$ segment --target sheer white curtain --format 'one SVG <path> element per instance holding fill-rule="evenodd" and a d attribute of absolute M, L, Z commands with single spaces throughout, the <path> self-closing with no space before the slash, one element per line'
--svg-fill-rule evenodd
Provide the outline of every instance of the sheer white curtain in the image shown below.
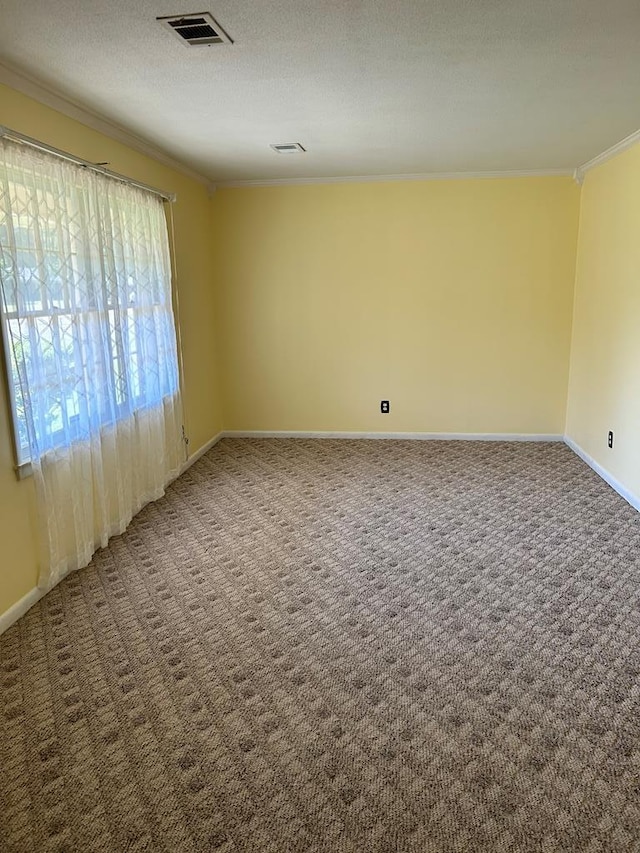
<path fill-rule="evenodd" d="M 12 388 L 19 461 L 32 463 L 45 542 L 40 587 L 51 588 L 68 572 L 87 565 L 96 549 L 105 545 L 110 536 L 123 532 L 132 517 L 148 502 L 161 496 L 167 483 L 177 475 L 184 458 L 176 338 L 171 299 L 171 274 L 166 221 L 160 197 L 28 146 L 4 139 L 0 141 L 0 271 L 4 333 Z"/>

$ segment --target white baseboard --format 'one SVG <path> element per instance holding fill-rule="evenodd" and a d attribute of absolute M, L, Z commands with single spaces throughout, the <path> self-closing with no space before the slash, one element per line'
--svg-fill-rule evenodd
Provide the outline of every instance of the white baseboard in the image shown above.
<path fill-rule="evenodd" d="M 223 437 L 240 438 L 287 438 L 330 439 L 429 440 L 451 441 L 455 440 L 478 441 L 488 441 L 553 442 L 563 441 L 563 436 L 559 434 L 486 433 L 439 433 L 417 432 L 345 432 L 323 431 L 298 431 L 226 430 L 222 433 Z"/>
<path fill-rule="evenodd" d="M 624 486 L 610 473 L 598 463 L 577 444 L 577 443 L 565 435 L 564 440 L 568 447 L 574 452 L 591 468 L 610 486 L 635 509 L 640 512 L 640 497 L 633 493 Z"/>
<path fill-rule="evenodd" d="M 0 615 L 0 635 L 10 627 L 46 594 L 47 590 L 42 590 L 35 587 L 21 599 L 13 605 L 4 613 Z M 180 470 L 181 475 L 185 471 L 210 449 L 224 436 L 220 431 L 217 435 L 191 455 L 188 460 L 184 463 Z"/>
<path fill-rule="evenodd" d="M 189 457 L 182 466 L 180 470 L 180 474 L 184 473 L 190 467 L 224 437 L 225 433 L 221 431 L 192 454 Z"/>
<path fill-rule="evenodd" d="M 220 432 L 191 455 L 181 468 L 182 474 L 224 437 L 239 438 L 263 438 L 366 439 L 470 441 L 545 442 L 563 441 L 587 464 L 635 509 L 640 511 L 640 498 L 629 491 L 568 437 L 556 434 L 486 433 L 435 433 L 395 432 L 387 433 L 315 431 L 298 431 L 226 430 Z M 45 591 L 35 587 L 28 593 L 0 616 L 0 635 L 10 627 L 36 603 L 45 595 Z"/>
<path fill-rule="evenodd" d="M 46 590 L 35 587 L 0 616 L 0 635 L 9 628 L 46 594 Z"/>

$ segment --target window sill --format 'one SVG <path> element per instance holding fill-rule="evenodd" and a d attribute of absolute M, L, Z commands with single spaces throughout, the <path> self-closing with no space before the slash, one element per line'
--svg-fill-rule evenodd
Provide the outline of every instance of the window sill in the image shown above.
<path fill-rule="evenodd" d="M 18 480 L 23 480 L 33 475 L 33 471 L 31 462 L 30 461 L 17 465 L 15 468 L 16 475 Z"/>

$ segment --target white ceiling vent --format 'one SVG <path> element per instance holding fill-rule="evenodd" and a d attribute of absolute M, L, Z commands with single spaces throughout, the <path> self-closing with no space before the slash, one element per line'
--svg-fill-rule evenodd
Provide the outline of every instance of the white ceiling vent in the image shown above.
<path fill-rule="evenodd" d="M 178 16 L 158 17 L 157 19 L 184 43 L 194 46 L 198 45 L 227 44 L 232 44 L 233 40 L 229 37 L 215 20 L 209 12 L 203 12 Z"/>
<path fill-rule="evenodd" d="M 272 144 L 270 147 L 275 151 L 282 154 L 299 153 L 303 153 L 307 150 L 299 143 L 282 143 L 280 144 Z"/>

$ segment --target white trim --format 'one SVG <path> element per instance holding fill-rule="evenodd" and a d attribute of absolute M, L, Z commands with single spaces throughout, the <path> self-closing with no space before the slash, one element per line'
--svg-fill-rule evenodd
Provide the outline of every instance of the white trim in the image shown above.
<path fill-rule="evenodd" d="M 456 440 L 475 441 L 544 442 L 554 442 L 563 441 L 563 436 L 559 434 L 484 433 L 439 433 L 417 432 L 374 432 L 342 431 L 303 431 L 225 430 L 221 437 L 240 438 L 292 438 L 325 439 L 430 440 L 452 441 Z"/>
<path fill-rule="evenodd" d="M 576 180 L 579 184 L 583 182 L 585 174 L 592 169 L 606 162 L 621 153 L 622 153 L 640 142 L 640 129 L 631 134 L 585 163 L 582 164 L 575 169 Z"/>
<path fill-rule="evenodd" d="M 571 450 L 575 453 L 607 483 L 615 491 L 635 509 L 640 512 L 640 496 L 636 495 L 620 483 L 617 479 L 598 463 L 588 454 L 574 441 L 570 437 L 565 436 L 564 441 Z"/>
<path fill-rule="evenodd" d="M 544 177 L 573 177 L 575 170 L 571 168 L 566 169 L 483 171 L 427 173 L 404 174 L 364 175 L 285 178 L 245 180 L 215 181 L 216 188 L 269 187 L 275 186 L 331 184 L 342 183 L 364 183 L 477 179 L 490 179 Z"/>
<path fill-rule="evenodd" d="M 320 184 L 475 179 L 541 177 L 572 177 L 580 185 L 587 172 L 640 142 L 640 128 L 625 138 L 576 168 L 501 170 L 373 175 L 362 175 L 214 181 L 203 175 L 127 129 L 67 95 L 62 94 L 29 74 L 3 62 L 0 66 L 0 82 L 77 121 L 205 185 L 211 195 L 219 188 L 262 187 L 289 185 L 309 185 Z"/>
<path fill-rule="evenodd" d="M 628 490 L 569 437 L 556 434 L 484 433 L 390 433 L 310 431 L 252 431 L 226 430 L 220 432 L 190 456 L 181 469 L 182 474 L 224 437 L 239 438 L 301 438 L 378 439 L 433 440 L 506 441 L 529 442 L 555 442 L 562 441 L 635 509 L 640 512 L 640 497 Z M 0 616 L 0 635 L 10 627 L 46 594 L 46 591 L 35 587 Z"/>
<path fill-rule="evenodd" d="M 0 63 L 0 82 L 77 121 L 171 168 L 204 185 L 211 191 L 213 185 L 211 180 L 177 160 L 154 145 L 68 96 L 61 94 L 25 72 L 11 67 L 4 63 Z"/>
<path fill-rule="evenodd" d="M 182 466 L 180 470 L 180 475 L 185 472 L 189 468 L 223 438 L 225 434 L 223 431 L 220 431 L 210 440 L 191 455 L 189 457 Z"/>
<path fill-rule="evenodd" d="M 18 480 L 23 480 L 33 476 L 33 468 L 31 460 L 25 462 L 17 464 L 14 469 Z M 12 407 L 12 412 L 15 411 Z"/>
<path fill-rule="evenodd" d="M 0 615 L 0 635 L 8 629 L 49 591 L 35 587 L 21 599 L 13 605 L 4 613 Z M 192 465 L 218 442 L 223 437 L 224 433 L 220 432 L 209 441 L 190 456 L 180 469 L 180 474 L 184 473 Z"/>
<path fill-rule="evenodd" d="M 0 634 L 6 631 L 48 592 L 35 586 L 21 599 L 14 604 L 6 611 L 0 615 Z"/>

